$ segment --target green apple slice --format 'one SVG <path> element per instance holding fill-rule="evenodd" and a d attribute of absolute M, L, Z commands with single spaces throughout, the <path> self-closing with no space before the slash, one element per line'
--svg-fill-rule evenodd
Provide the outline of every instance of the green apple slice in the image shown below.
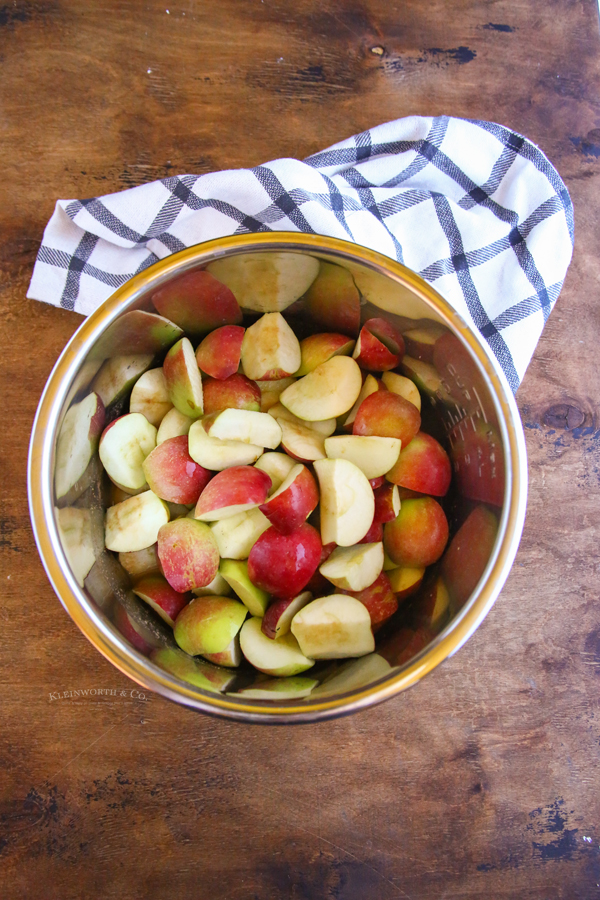
<path fill-rule="evenodd" d="M 235 466 L 252 465 L 263 453 L 264 447 L 240 441 L 224 440 L 209 436 L 206 432 L 202 421 L 197 420 L 190 426 L 188 451 L 193 460 L 207 469 L 214 471 L 221 471 L 227 468 Z"/>
<path fill-rule="evenodd" d="M 292 676 L 284 678 L 279 678 L 261 682 L 256 686 L 245 688 L 229 695 L 249 699 L 278 701 L 307 698 L 318 684 L 318 680 L 305 677 Z"/>
<path fill-rule="evenodd" d="M 315 661 L 303 654 L 294 635 L 290 633 L 281 637 L 275 641 L 263 634 L 261 627 L 261 618 L 255 617 L 245 622 L 240 633 L 240 643 L 242 651 L 245 657 L 256 669 L 269 675 L 280 677 L 297 675 L 313 666 Z"/>
<path fill-rule="evenodd" d="M 401 441 L 396 438 L 373 436 L 349 435 L 342 435 L 325 438 L 324 447 L 327 457 L 333 459 L 345 459 L 355 464 L 369 480 L 385 475 L 396 463 L 400 454 L 401 446 Z"/>
<path fill-rule="evenodd" d="M 111 507 L 106 511 L 105 532 L 105 544 L 107 549 L 120 553 L 124 552 L 137 551 L 150 547 L 157 542 L 158 530 L 169 521 L 170 514 L 167 505 L 151 491 L 146 491 Z"/>
<path fill-rule="evenodd" d="M 247 560 L 222 559 L 219 571 L 221 575 L 248 609 L 252 616 L 263 617 L 270 600 L 270 595 L 253 584 L 248 575 L 248 565 Z"/>
<path fill-rule="evenodd" d="M 374 651 L 375 644 L 371 626 L 371 617 L 365 606 L 352 596 L 335 594 L 314 600 L 297 613 L 291 624 L 291 633 L 296 637 L 302 653 L 313 659 L 333 659 L 363 656 Z M 277 645 L 281 639 L 271 642 Z"/>

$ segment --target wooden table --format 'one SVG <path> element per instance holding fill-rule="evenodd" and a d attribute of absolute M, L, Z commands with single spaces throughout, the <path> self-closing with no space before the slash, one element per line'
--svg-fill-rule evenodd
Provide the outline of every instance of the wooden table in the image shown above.
<path fill-rule="evenodd" d="M 0 7 L 0 130 L 4 173 L 0 190 L 0 297 L 2 321 L 1 697 L 0 895 L 4 898 L 162 898 L 182 895 L 205 900 L 516 898 L 587 900 L 600 895 L 600 841 L 598 677 L 600 673 L 599 534 L 600 435 L 598 417 L 600 95 L 598 13 L 595 0 L 323 0 L 170 1 L 13 0 Z M 140 699 L 129 682 L 88 644 L 58 604 L 37 557 L 28 519 L 25 471 L 29 431 L 43 383 L 80 317 L 24 298 L 35 254 L 56 198 L 93 197 L 171 174 L 247 166 L 285 155 L 300 158 L 379 122 L 414 113 L 493 119 L 527 135 L 546 152 L 569 186 L 576 210 L 576 251 L 567 282 L 518 395 L 531 460 L 528 520 L 514 570 L 490 617 L 460 652 L 410 692 L 362 714 L 316 726 L 264 729 L 201 717 L 152 695 Z M 571 430 L 547 411 L 557 404 L 568 404 L 585 414 L 584 429 Z M 52 700 L 50 694 L 75 689 L 116 690 L 81 699 Z"/>

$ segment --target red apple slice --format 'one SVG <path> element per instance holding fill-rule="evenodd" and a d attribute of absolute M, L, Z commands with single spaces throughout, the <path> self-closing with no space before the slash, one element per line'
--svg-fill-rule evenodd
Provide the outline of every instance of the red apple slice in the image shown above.
<path fill-rule="evenodd" d="M 173 406 L 166 414 L 159 425 L 156 440 L 157 446 L 163 442 L 171 438 L 187 435 L 194 420 L 191 418 L 182 414 Z"/>
<path fill-rule="evenodd" d="M 393 372 L 383 372 L 382 381 L 386 388 L 393 393 L 397 394 L 415 405 L 419 412 L 421 411 L 421 397 L 417 386 L 408 378 Z"/>
<path fill-rule="evenodd" d="M 358 397 L 344 423 L 344 428 L 348 430 L 352 431 L 352 425 L 356 417 L 356 414 L 363 400 L 368 396 L 380 390 L 386 390 L 385 384 L 369 374 L 366 378 L 364 382 Z"/>
<path fill-rule="evenodd" d="M 335 432 L 337 425 L 337 420 L 333 418 L 320 421 L 312 421 L 300 419 L 296 416 L 280 403 L 277 403 L 268 410 L 269 414 L 278 421 L 282 419 L 298 426 L 307 427 L 317 432 L 327 438 Z"/>
<path fill-rule="evenodd" d="M 297 530 L 319 503 L 319 495 L 315 479 L 305 465 L 297 464 L 289 473 L 287 477 L 277 490 L 271 494 L 268 500 L 261 505 L 260 509 L 278 531 L 283 534 L 289 534 Z"/>
<path fill-rule="evenodd" d="M 150 606 L 169 626 L 174 627 L 175 621 L 180 612 L 191 601 L 191 594 L 176 592 L 161 574 L 148 575 L 137 581 L 133 588 L 134 593 Z"/>
<path fill-rule="evenodd" d="M 165 578 L 176 591 L 183 593 L 208 584 L 217 576 L 219 564 L 219 554 L 216 541 L 209 527 L 204 523 L 188 518 L 181 518 L 163 525 L 158 532 L 158 555 Z"/>
<path fill-rule="evenodd" d="M 254 545 L 258 539 L 270 526 L 269 521 L 257 507 L 247 512 L 215 522 L 210 527 L 217 544 L 221 558 L 240 560 L 247 559 Z"/>
<path fill-rule="evenodd" d="M 287 634 L 290 630 L 292 620 L 297 612 L 313 600 L 313 595 L 308 591 L 304 591 L 295 597 L 287 599 L 277 600 L 269 606 L 264 615 L 262 621 L 261 629 L 266 636 L 272 639 L 277 639 Z"/>
<path fill-rule="evenodd" d="M 92 387 L 101 399 L 105 407 L 109 406 L 119 400 L 134 386 L 137 380 L 150 366 L 154 358 L 152 354 L 139 354 L 135 355 L 114 356 L 105 361 L 95 378 Z"/>
<path fill-rule="evenodd" d="M 325 457 L 324 440 L 324 435 L 311 428 L 296 424 L 279 418 L 279 423 L 282 434 L 281 443 L 284 450 L 295 459 L 302 462 L 311 462 Z"/>
<path fill-rule="evenodd" d="M 383 562 L 383 543 L 360 544 L 349 547 L 337 547 L 320 567 L 320 572 L 335 586 L 344 590 L 353 591 L 361 591 L 373 583 L 382 572 Z"/>
<path fill-rule="evenodd" d="M 261 632 L 261 618 L 254 617 L 246 621 L 241 629 L 240 638 L 241 649 L 248 662 L 260 671 L 273 676 L 283 677 L 296 675 L 311 668 L 314 664 L 314 660 L 305 656 L 301 651 L 297 641 L 293 634 L 289 633 L 274 641 Z"/>
<path fill-rule="evenodd" d="M 256 461 L 255 466 L 268 474 L 271 478 L 272 485 L 268 495 L 269 496 L 276 492 L 287 477 L 292 469 L 297 465 L 296 461 L 284 453 L 278 452 L 269 452 L 264 454 Z"/>
<path fill-rule="evenodd" d="M 363 402 L 359 408 L 353 426 L 353 435 L 374 436 L 398 438 L 405 448 L 419 430 L 421 422 L 420 413 L 413 404 L 396 394 L 386 390 L 371 394 Z"/>
<path fill-rule="evenodd" d="M 164 441 L 147 456 L 142 466 L 148 485 L 161 499 L 176 504 L 190 505 L 196 503 L 213 476 L 213 472 L 206 469 L 194 461 L 188 453 L 188 437 L 184 435 Z"/>
<path fill-rule="evenodd" d="M 426 567 L 436 562 L 441 556 L 446 546 L 449 532 L 447 519 L 441 506 L 431 497 L 403 500 L 399 515 L 392 521 L 387 523 L 384 528 L 384 543 L 387 554 L 398 566 L 419 567 Z"/>
<path fill-rule="evenodd" d="M 300 366 L 301 354 L 299 341 L 289 325 L 279 312 L 265 314 L 246 330 L 242 344 L 241 361 L 245 376 L 253 380 L 278 380 L 293 375 Z"/>
<path fill-rule="evenodd" d="M 397 611 L 399 603 L 396 595 L 393 590 L 389 579 L 385 573 L 381 572 L 371 585 L 358 592 L 352 592 L 351 595 L 361 602 L 369 612 L 372 629 L 375 631 Z"/>
<path fill-rule="evenodd" d="M 351 355 L 355 342 L 346 335 L 328 332 L 310 335 L 300 342 L 302 361 L 299 369 L 296 374 L 299 378 L 306 375 L 320 364 L 337 355 Z"/>
<path fill-rule="evenodd" d="M 397 486 L 388 482 L 374 490 L 375 506 L 374 522 L 385 523 L 396 518 L 401 509 L 401 503 Z"/>
<path fill-rule="evenodd" d="M 280 402 L 298 418 L 310 421 L 320 421 L 337 417 L 350 410 L 358 397 L 362 387 L 362 378 L 360 369 L 354 360 L 345 356 L 334 356 L 286 389 L 280 396 Z"/>
<path fill-rule="evenodd" d="M 311 318 L 327 331 L 341 332 L 356 337 L 360 327 L 360 296 L 353 278 L 346 268 L 321 261 L 319 272 L 317 277 L 304 297 L 307 311 Z"/>
<path fill-rule="evenodd" d="M 264 253 L 245 253 L 213 261 L 208 266 L 208 271 L 212 273 L 232 290 L 241 306 L 250 310 L 266 313 L 281 311 L 288 307 L 304 294 L 317 276 L 319 269 L 319 262 L 311 256 L 286 252 L 268 252 Z"/>
<path fill-rule="evenodd" d="M 419 432 L 401 452 L 396 463 L 387 473 L 386 477 L 388 481 L 413 491 L 438 497 L 445 496 L 450 486 L 452 471 L 450 461 L 444 448 L 431 436 L 423 432 Z"/>
<path fill-rule="evenodd" d="M 201 375 L 196 362 L 193 348 L 188 338 L 182 338 L 168 352 L 163 365 L 163 370 L 171 403 L 183 414 L 192 418 L 199 418 L 203 413 L 203 396 Z"/>
<path fill-rule="evenodd" d="M 205 334 L 220 326 L 241 323 L 242 314 L 235 296 L 228 287 L 207 271 L 194 271 L 178 277 L 155 292 L 152 297 L 152 302 L 158 311 L 181 327 L 186 333 L 194 335 Z"/>
<path fill-rule="evenodd" d="M 143 468 L 143 462 L 156 445 L 157 430 L 141 413 L 130 413 L 111 422 L 103 432 L 99 445 L 99 457 L 108 475 L 116 485 L 129 492 L 137 491 L 145 486 L 146 478 Z"/>
<path fill-rule="evenodd" d="M 392 589 L 399 600 L 405 599 L 415 593 L 419 588 L 423 580 L 425 572 L 425 567 L 397 567 L 387 571 L 387 575 L 389 579 Z"/>
<path fill-rule="evenodd" d="M 177 643 L 182 650 L 192 656 L 221 653 L 227 648 L 238 633 L 247 614 L 246 606 L 231 597 L 200 597 L 194 599 L 182 610 L 175 623 L 174 636 Z"/>
<path fill-rule="evenodd" d="M 142 550 L 155 544 L 158 538 L 158 532 L 169 520 L 169 511 L 167 505 L 151 491 L 146 491 L 107 509 L 105 525 L 105 544 L 107 549 L 120 553 Z"/>
<path fill-rule="evenodd" d="M 366 476 L 359 468 L 349 461 L 340 459 L 315 460 L 314 467 L 319 481 L 321 501 L 320 506 L 322 544 L 334 543 L 340 546 L 347 547 L 357 543 L 365 536 L 373 521 L 375 505 L 373 491 Z"/>
<path fill-rule="evenodd" d="M 203 382 L 203 401 L 205 414 L 208 415 L 222 411 L 229 408 L 235 408 L 256 411 L 260 411 L 261 399 L 261 392 L 256 382 L 252 381 L 242 374 L 236 373 L 223 380 L 219 380 L 212 378 L 206 378 Z"/>
<path fill-rule="evenodd" d="M 315 599 L 296 614 L 291 625 L 291 632 L 296 638 L 303 654 L 313 659 L 334 659 L 363 656 L 374 651 L 375 645 L 369 612 L 363 604 L 352 596 L 334 594 L 326 597 Z M 274 646 L 279 641 L 273 641 Z"/>
<path fill-rule="evenodd" d="M 216 329 L 205 337 L 196 350 L 196 357 L 197 363 L 202 372 L 215 379 L 223 380 L 238 372 L 241 356 L 241 348 L 245 329 L 241 326 L 227 325 Z"/>
<path fill-rule="evenodd" d="M 195 510 L 195 518 L 201 521 L 212 522 L 233 516 L 259 506 L 265 501 L 271 482 L 270 477 L 264 472 L 252 466 L 236 466 L 217 473 L 206 486 L 200 495 Z"/>
<path fill-rule="evenodd" d="M 204 429 L 203 422 L 196 420 L 191 427 L 188 436 L 188 447 L 191 458 L 205 468 L 214 471 L 221 471 L 232 466 L 249 465 L 255 462 L 263 453 L 263 447 L 236 441 L 224 441 L 208 435 Z"/>
<path fill-rule="evenodd" d="M 379 318 L 373 318 L 366 321 L 361 330 L 353 353 L 353 357 L 363 369 L 375 371 L 385 371 L 390 370 L 398 366 L 404 354 L 404 341 L 401 333 L 385 319 Z"/>
<path fill-rule="evenodd" d="M 275 449 L 281 443 L 281 429 L 276 420 L 268 414 L 250 410 L 230 408 L 203 419 L 203 428 L 210 437 L 225 440 L 240 441 L 246 444 L 258 445 L 264 448 Z"/>
<path fill-rule="evenodd" d="M 395 464 L 398 460 L 401 448 L 401 441 L 396 438 L 373 436 L 343 435 L 325 438 L 324 446 L 327 457 L 333 459 L 346 459 L 355 464 L 365 475 L 369 480 L 386 474 Z"/>
<path fill-rule="evenodd" d="M 321 554 L 321 541 L 315 528 L 304 522 L 294 533 L 287 535 L 280 534 L 273 526 L 266 530 L 258 539 L 251 549 L 248 560 L 248 574 L 251 581 L 257 586 L 276 597 L 283 598 L 299 594 L 311 578 L 320 562 Z"/>
<path fill-rule="evenodd" d="M 162 368 L 155 368 L 144 372 L 137 380 L 133 387 L 130 398 L 129 411 L 141 413 L 152 424 L 158 428 L 164 417 L 173 406 L 169 398 L 166 382 Z"/>
<path fill-rule="evenodd" d="M 56 499 L 76 499 L 72 491 L 85 473 L 96 450 L 105 422 L 105 411 L 101 398 L 95 393 L 91 393 L 80 402 L 70 407 L 65 416 L 61 427 L 56 447 L 55 480 Z"/>

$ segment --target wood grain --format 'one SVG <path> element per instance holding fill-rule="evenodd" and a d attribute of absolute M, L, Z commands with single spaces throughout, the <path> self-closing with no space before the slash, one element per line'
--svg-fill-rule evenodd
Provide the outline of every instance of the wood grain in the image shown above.
<path fill-rule="evenodd" d="M 600 475 L 598 263 L 600 142 L 598 10 L 594 0 L 403 0 L 296 0 L 148 2 L 72 0 L 11 0 L 0 7 L 0 136 L 4 173 L 0 186 L 2 501 L 0 510 L 1 600 L 0 892 L 6 898 L 163 897 L 179 894 L 224 900 L 498 898 L 586 900 L 600 895 L 599 724 L 597 710 L 600 643 L 598 528 Z M 286 155 L 300 158 L 379 122 L 410 114 L 441 114 L 498 120 L 537 142 L 566 179 L 576 210 L 576 251 L 566 284 L 518 395 L 531 460 L 529 510 L 523 541 L 510 579 L 489 618 L 460 652 L 409 693 L 359 715 L 321 725 L 270 729 L 238 725 L 199 716 L 150 695 L 140 700 L 133 685 L 89 646 L 58 604 L 38 560 L 28 521 L 25 474 L 28 438 L 39 395 L 60 351 L 81 320 L 79 316 L 24 299 L 37 247 L 56 198 L 86 197 L 130 187 L 168 174 L 248 166 Z M 50 699 L 57 691 L 89 691 L 78 699 Z"/>

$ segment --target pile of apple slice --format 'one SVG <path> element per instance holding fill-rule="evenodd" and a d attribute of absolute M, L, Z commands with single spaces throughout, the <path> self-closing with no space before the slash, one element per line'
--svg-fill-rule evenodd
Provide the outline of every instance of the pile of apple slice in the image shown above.
<path fill-rule="evenodd" d="M 279 679 L 299 675 L 321 660 L 356 658 L 374 652 L 376 631 L 421 584 L 426 569 L 441 557 L 448 539 L 448 524 L 440 502 L 450 486 L 451 468 L 447 453 L 433 437 L 421 431 L 421 396 L 413 381 L 399 373 L 405 346 L 403 335 L 387 319 L 370 318 L 360 326 L 359 294 L 335 310 L 334 299 L 353 279 L 346 270 L 325 263 L 294 275 L 314 322 L 336 328 L 299 339 L 281 311 L 298 297 L 298 289 L 288 293 L 280 270 L 276 290 L 255 255 L 255 270 L 193 272 L 164 287 L 152 298 L 160 319 L 174 323 L 181 335 L 166 353 L 162 367 L 149 368 L 148 356 L 126 372 L 135 371 L 128 412 L 104 426 L 104 410 L 117 394 L 92 393 L 81 405 L 80 417 L 99 444 L 99 457 L 110 480 L 113 502 L 106 511 L 105 543 L 131 575 L 134 591 L 172 627 L 179 650 L 153 650 L 154 661 L 188 681 L 222 691 L 229 682 L 207 676 L 201 659 L 234 670 L 244 658 L 260 672 Z M 427 625 L 434 629 L 448 609 L 448 597 L 435 590 Z M 263 314 L 244 328 L 239 302 Z M 88 463 L 89 443 L 85 445 L 77 471 Z M 63 472 L 60 490 L 66 495 L 69 486 Z M 311 688 L 300 678 L 301 697 Z"/>

